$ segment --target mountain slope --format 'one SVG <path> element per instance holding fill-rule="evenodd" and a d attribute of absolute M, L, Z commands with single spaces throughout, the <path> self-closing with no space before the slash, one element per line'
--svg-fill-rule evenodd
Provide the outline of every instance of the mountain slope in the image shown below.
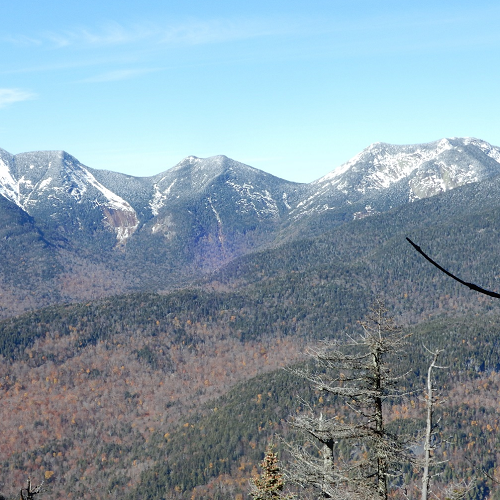
<path fill-rule="evenodd" d="M 112 172 L 95 170 L 86 167 L 65 152 L 41 152 L 25 153 L 13 156 L 0 149 L 0 193 L 34 216 L 45 220 L 62 217 L 62 211 L 74 211 L 72 219 L 79 221 L 78 206 L 85 207 L 85 212 L 100 211 L 103 224 L 115 232 L 118 242 L 126 241 L 141 226 L 152 220 L 149 230 L 158 230 L 163 223 L 162 218 L 177 208 L 185 211 L 190 204 L 219 224 L 261 224 L 270 220 L 283 221 L 351 205 L 362 200 L 383 198 L 385 204 L 395 205 L 431 196 L 468 183 L 480 181 L 500 173 L 500 149 L 480 140 L 471 138 L 452 138 L 426 144 L 399 146 L 381 143 L 373 144 L 342 166 L 314 182 L 306 185 L 288 182 L 223 156 L 204 159 L 188 157 L 169 170 L 148 178 L 138 178 Z M 225 211 L 224 218 L 218 216 Z"/>
<path fill-rule="evenodd" d="M 90 171 L 73 157 L 62 151 L 50 151 L 19 154 L 3 160 L 4 180 L 2 194 L 45 225 L 59 229 L 63 232 L 72 235 L 81 231 L 87 232 L 89 228 L 99 225 L 105 226 L 116 233 L 117 240 L 122 241 L 131 235 L 137 227 L 138 221 L 135 212 L 128 203 L 96 180 Z"/>
<path fill-rule="evenodd" d="M 488 212 L 474 211 L 466 218 L 458 194 L 482 184 L 476 184 L 376 216 L 352 222 L 316 238 L 285 245 L 278 249 L 238 259 L 229 265 L 240 274 L 226 277 L 226 286 L 233 284 L 238 292 L 186 290 L 165 295 L 145 294 L 117 297 L 98 302 L 51 308 L 0 323 L 2 421 L 10 436 L 1 445 L 6 477 L 19 484 L 27 470 L 34 475 L 49 471 L 56 472 L 51 482 L 55 498 L 62 498 L 70 492 L 83 498 L 107 498 L 131 493 L 131 498 L 165 498 L 165 489 L 182 498 L 214 498 L 210 484 L 240 485 L 237 492 L 246 491 L 247 479 L 271 435 L 282 430 L 283 420 L 298 407 L 296 392 L 318 404 L 317 398 L 289 375 L 273 374 L 236 387 L 221 399 L 214 399 L 241 381 L 300 357 L 306 344 L 325 337 L 336 337 L 345 328 L 353 331 L 376 292 L 395 302 L 400 321 L 417 323 L 436 314 L 437 322 L 419 327 L 410 341 L 415 342 L 403 368 L 411 370 L 413 388 L 425 372 L 425 358 L 423 345 L 448 349 L 442 361 L 453 365 L 454 373 L 441 379 L 453 396 L 445 435 L 453 437 L 447 451 L 455 461 L 455 451 L 467 447 L 469 442 L 493 445 L 494 433 L 478 434 L 479 430 L 493 424 L 497 402 L 486 398 L 485 383 L 496 391 L 494 370 L 498 369 L 497 310 L 493 312 L 494 300 L 475 300 L 477 295 L 434 270 L 404 241 L 405 227 L 423 245 L 431 242 L 455 257 L 450 266 L 464 258 L 472 272 L 495 272 L 483 258 L 495 247 L 500 231 L 498 205 Z M 460 394 L 479 376 L 476 388 L 466 397 Z M 449 420 L 458 416 L 467 423 L 457 430 Z M 415 411 L 406 417 L 414 430 L 419 423 Z M 219 498 L 232 498 L 230 489 Z M 466 247 L 470 238 L 478 247 Z M 427 228 L 433 219 L 436 227 Z"/>
<path fill-rule="evenodd" d="M 500 303 L 474 293 L 441 273 L 423 259 L 405 240 L 408 235 L 441 264 L 466 281 L 473 282 L 492 290 L 500 291 L 500 264 L 496 248 L 500 232 L 500 177 L 495 177 L 393 209 L 387 212 L 344 223 L 313 237 L 288 242 L 278 247 L 247 255 L 233 261 L 211 276 L 208 282 L 215 289 L 253 291 L 265 302 L 286 300 L 283 290 L 287 282 L 296 290 L 300 283 L 297 301 L 309 301 L 324 304 L 324 312 L 334 329 L 339 316 L 338 310 L 345 312 L 352 306 L 362 311 L 370 301 L 369 293 L 383 293 L 393 308 L 405 316 L 405 321 L 417 322 L 430 313 L 429 308 L 439 311 L 453 311 L 459 308 L 475 308 L 485 302 L 491 307 L 499 307 Z M 358 293 L 353 305 L 347 297 L 354 296 Z"/>
<path fill-rule="evenodd" d="M 481 452 L 467 456 L 489 471 L 498 466 L 496 447 L 499 354 L 497 328 L 500 303 L 466 289 L 429 265 L 404 239 L 408 235 L 441 263 L 464 279 L 499 292 L 500 183 L 497 149 L 481 141 L 456 139 L 420 146 L 400 147 L 376 144 L 336 175 L 308 185 L 289 183 L 221 156 L 203 160 L 191 156 L 169 171 L 144 179 L 87 168 L 64 152 L 12 156 L 1 150 L 0 242 L 2 314 L 13 315 L 13 308 L 86 299 L 84 303 L 53 307 L 0 322 L 0 415 L 6 439 L 0 440 L 4 483 L 23 484 L 27 471 L 35 477 L 46 476 L 54 497 L 107 498 L 164 498 L 167 494 L 179 498 L 233 498 L 247 488 L 247 479 L 271 435 L 282 430 L 282 421 L 295 409 L 294 392 L 300 384 L 279 372 L 245 382 L 255 375 L 300 358 L 309 343 L 354 329 L 376 295 L 383 296 L 402 324 L 413 325 L 412 354 L 405 362 L 413 377 L 407 384 L 416 386 L 425 367 L 422 345 L 447 348 L 443 361 L 454 369 L 441 379 L 451 396 L 445 431 L 454 438 L 445 446 L 454 466 L 446 469 L 444 478 L 464 478 L 469 466 L 462 454 L 480 446 Z M 166 289 L 183 279 L 198 289 L 115 296 L 131 290 Z M 418 426 L 419 413 L 394 408 L 412 431 Z M 132 232 L 120 231 L 128 225 L 127 213 L 138 221 Z M 116 295 L 100 302 L 89 299 Z"/>
<path fill-rule="evenodd" d="M 380 207 L 396 206 L 408 202 L 436 195 L 462 185 L 483 180 L 500 174 L 500 148 L 492 146 L 484 141 L 472 138 L 451 138 L 424 144 L 398 146 L 384 143 L 374 143 L 346 163 L 313 183 L 309 187 L 311 194 L 307 199 L 300 202 L 292 212 L 293 217 L 297 217 L 313 212 L 330 210 L 362 201 L 373 202 Z"/>
<path fill-rule="evenodd" d="M 16 205 L 31 225 L 20 225 L 19 231 L 36 231 L 48 245 L 43 252 L 53 260 L 53 273 L 34 275 L 14 261 L 9 269 L 19 276 L 16 292 L 4 290 L 8 296 L 31 298 L 24 306 L 19 300 L 16 307 L 31 307 L 33 303 L 40 305 L 90 298 L 136 290 L 163 290 L 184 284 L 216 270 L 240 256 L 302 238 L 320 235 L 332 228 L 468 184 L 484 182 L 500 174 L 500 149 L 480 140 L 454 138 L 421 145 L 397 146 L 380 143 L 371 146 L 344 165 L 313 183 L 299 184 L 283 180 L 223 156 L 202 159 L 190 156 L 171 169 L 151 177 L 141 178 L 86 167 L 69 154 L 61 151 L 24 153 L 14 156 L 0 149 L 0 198 Z M 10 252 L 24 252 L 22 237 L 0 242 L 10 248 Z"/>

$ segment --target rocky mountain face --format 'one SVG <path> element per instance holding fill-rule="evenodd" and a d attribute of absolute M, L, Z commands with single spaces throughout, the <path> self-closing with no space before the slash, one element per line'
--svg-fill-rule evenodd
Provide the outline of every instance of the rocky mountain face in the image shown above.
<path fill-rule="evenodd" d="M 297 216 L 309 213 L 333 209 L 363 201 L 372 201 L 383 207 L 388 208 L 439 194 L 465 184 L 476 182 L 498 175 L 500 171 L 500 149 L 482 140 L 471 138 L 452 138 L 424 144 L 398 146 L 384 143 L 374 143 L 346 163 L 308 186 L 311 194 L 305 199 L 300 201 L 291 214 Z"/>
<path fill-rule="evenodd" d="M 12 155 L 0 149 L 0 194 L 43 223 L 51 225 L 58 224 L 65 232 L 83 231 L 91 220 L 94 225 L 114 233 L 117 244 L 123 244 L 138 230 L 171 238 L 178 224 L 175 215 L 180 211 L 198 211 L 198 219 L 206 219 L 208 227 L 214 226 L 216 238 L 220 244 L 225 230 L 236 226 L 254 226 L 267 223 L 291 220 L 354 204 L 361 200 L 380 199 L 396 205 L 432 196 L 465 184 L 480 181 L 500 173 L 500 149 L 480 140 L 471 138 L 453 138 L 426 144 L 398 146 L 382 143 L 374 143 L 343 165 L 311 184 L 299 184 L 286 181 L 223 156 L 208 158 L 187 157 L 174 167 L 153 177 L 139 178 L 113 172 L 91 169 L 63 151 L 34 152 Z"/>
<path fill-rule="evenodd" d="M 474 138 L 455 138 L 417 145 L 398 146 L 381 143 L 371 145 L 345 164 L 309 185 L 289 182 L 223 156 L 208 158 L 187 157 L 173 168 L 151 177 L 140 178 L 84 166 L 77 159 L 62 151 L 35 152 L 13 155 L 0 149 L 0 228 L 5 236 L 0 248 L 10 273 L 1 272 L 2 287 L 17 287 L 24 271 L 17 266 L 16 257 L 21 252 L 30 266 L 30 275 L 40 262 L 48 269 L 38 281 L 55 280 L 44 294 L 49 302 L 85 297 L 90 287 L 93 295 L 106 295 L 134 289 L 162 289 L 220 267 L 236 257 L 289 239 L 324 230 L 334 225 L 374 214 L 471 183 L 495 177 L 500 173 L 500 148 Z M 13 230 L 13 212 L 36 243 L 26 247 L 24 230 Z"/>

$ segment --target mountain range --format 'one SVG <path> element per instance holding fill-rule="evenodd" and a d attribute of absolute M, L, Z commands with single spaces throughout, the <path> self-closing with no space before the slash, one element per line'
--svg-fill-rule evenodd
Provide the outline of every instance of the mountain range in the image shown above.
<path fill-rule="evenodd" d="M 45 478 L 51 498 L 208 499 L 243 498 L 271 436 L 291 432 L 284 422 L 303 402 L 318 411 L 345 413 L 346 409 L 333 406 L 281 367 L 304 360 L 304 353 L 321 339 L 355 335 L 375 296 L 382 297 L 399 324 L 409 330 L 407 356 L 398 357 L 410 403 L 391 407 L 394 425 L 415 436 L 422 428 L 425 406 L 419 395 L 427 374 L 428 349 L 442 349 L 442 366 L 436 380 L 446 396 L 439 428 L 447 438 L 435 451 L 444 467 L 436 487 L 476 475 L 475 500 L 496 499 L 500 491 L 494 481 L 482 478 L 482 470 L 494 477 L 498 462 L 499 338 L 500 303 L 458 284 L 426 262 L 405 240 L 407 235 L 460 278 L 499 292 L 500 267 L 497 249 L 500 233 L 500 149 L 478 139 L 445 139 L 429 144 L 409 146 L 371 145 L 349 162 L 311 184 L 291 183 L 221 156 L 207 159 L 188 158 L 172 169 L 147 179 L 88 168 L 64 152 L 38 152 L 13 156 L 2 151 L 0 211 L 0 315 L 0 349 L 1 493 L 14 496 L 27 477 Z M 408 469 L 404 482 L 415 480 Z"/>
<path fill-rule="evenodd" d="M 480 181 L 497 174 L 500 162 L 500 149 L 480 140 L 471 138 L 453 138 L 420 145 L 398 146 L 382 143 L 374 143 L 343 165 L 310 184 L 300 184 L 286 181 L 223 156 L 205 158 L 187 157 L 174 167 L 151 177 L 137 177 L 86 167 L 75 158 L 63 151 L 32 152 L 14 155 L 0 149 L 0 194 L 43 223 L 50 225 L 64 225 L 69 218 L 77 232 L 88 225 L 89 215 L 99 228 L 106 228 L 115 235 L 117 245 L 125 243 L 136 232 L 162 233 L 166 239 L 173 238 L 177 224 L 175 213 L 182 210 L 197 209 L 199 218 L 213 219 L 220 233 L 226 224 L 231 228 L 235 223 L 257 225 L 271 221 L 286 222 L 359 202 L 383 198 L 389 203 L 399 204 L 432 196 L 464 184 Z"/>
<path fill-rule="evenodd" d="M 424 144 L 399 146 L 382 143 L 374 143 L 346 163 L 314 182 L 303 184 L 287 181 L 223 156 L 205 158 L 187 157 L 174 167 L 151 177 L 138 177 L 87 167 L 64 151 L 31 152 L 14 155 L 0 149 L 0 256 L 4 264 L 0 273 L 0 285 L 3 296 L 3 314 L 43 305 L 112 295 L 129 291 L 170 289 L 217 270 L 237 257 L 299 238 L 316 235 L 326 229 L 473 183 L 492 178 L 500 174 L 500 148 L 475 138 L 451 138 Z"/>

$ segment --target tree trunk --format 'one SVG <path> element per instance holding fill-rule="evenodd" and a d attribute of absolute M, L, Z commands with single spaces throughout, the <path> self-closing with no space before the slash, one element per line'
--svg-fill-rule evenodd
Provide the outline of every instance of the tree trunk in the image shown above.
<path fill-rule="evenodd" d="M 427 388 L 427 402 L 426 400 L 427 414 L 426 431 L 424 445 L 424 463 L 422 479 L 422 491 L 421 500 L 427 500 L 430 490 L 430 480 L 429 471 L 433 448 L 431 444 L 431 440 L 433 431 L 434 399 L 434 391 L 432 381 L 432 370 L 436 365 L 437 359 L 441 351 L 435 351 L 433 360 L 428 369 Z"/>

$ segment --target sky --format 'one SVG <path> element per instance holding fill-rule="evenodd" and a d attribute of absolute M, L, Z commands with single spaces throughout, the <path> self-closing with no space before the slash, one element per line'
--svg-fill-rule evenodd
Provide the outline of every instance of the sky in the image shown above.
<path fill-rule="evenodd" d="M 499 1 L 421 0 L 417 2 L 374 0 L 234 0 L 198 1 L 64 0 L 18 0 L 2 4 L 2 27 L 0 34 L 0 147 L 13 154 L 38 150 L 65 150 L 89 167 L 116 171 L 137 176 L 149 176 L 167 170 L 187 156 L 207 157 L 221 154 L 296 183 L 312 181 L 335 169 L 374 142 L 409 144 L 428 142 L 446 137 L 478 137 L 500 147 L 500 5 Z"/>

